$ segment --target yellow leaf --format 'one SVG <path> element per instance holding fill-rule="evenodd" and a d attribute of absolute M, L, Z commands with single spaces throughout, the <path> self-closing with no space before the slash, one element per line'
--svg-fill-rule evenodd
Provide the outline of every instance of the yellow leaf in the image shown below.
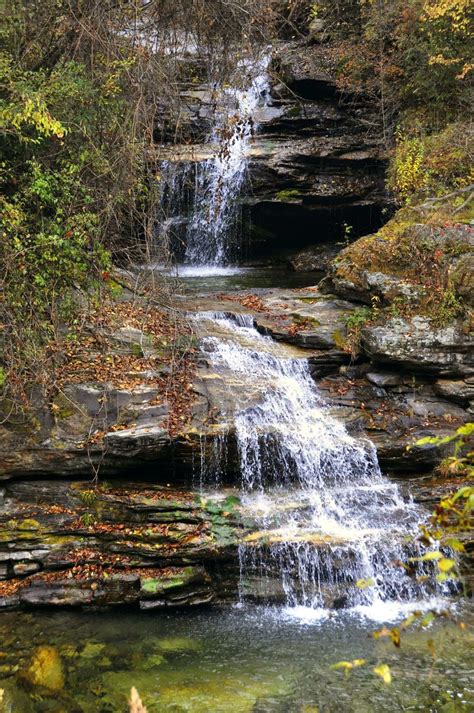
<path fill-rule="evenodd" d="M 392 679 L 390 668 L 387 664 L 381 664 L 373 668 L 373 672 L 377 675 L 382 678 L 385 684 L 390 684 Z"/>
<path fill-rule="evenodd" d="M 354 668 L 361 666 L 365 664 L 365 659 L 355 659 L 351 661 L 341 661 L 331 665 L 331 668 L 336 670 L 339 669 L 343 669 L 346 675 Z"/>
<path fill-rule="evenodd" d="M 375 584 L 375 580 L 373 578 L 370 578 L 366 579 L 361 579 L 357 580 L 356 585 L 359 589 L 364 589 L 372 586 Z"/>
<path fill-rule="evenodd" d="M 437 564 L 439 569 L 443 572 L 448 572 L 455 566 L 456 562 L 455 560 L 446 558 L 440 558 Z"/>

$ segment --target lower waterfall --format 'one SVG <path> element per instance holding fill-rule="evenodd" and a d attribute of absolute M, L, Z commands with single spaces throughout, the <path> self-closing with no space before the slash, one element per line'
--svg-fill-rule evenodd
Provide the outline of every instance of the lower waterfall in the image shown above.
<path fill-rule="evenodd" d="M 202 349 L 213 370 L 220 374 L 231 394 L 234 413 L 225 414 L 235 431 L 241 475 L 241 501 L 246 512 L 256 525 L 256 530 L 240 544 L 241 599 L 280 600 L 288 606 L 313 609 L 347 607 L 376 611 L 425 600 L 436 591 L 437 584 L 425 569 L 430 563 L 413 562 L 413 572 L 403 563 L 422 554 L 421 546 L 413 539 L 424 513 L 409 499 L 402 497 L 399 487 L 381 474 L 374 446 L 368 440 L 351 437 L 342 423 L 334 418 L 320 396 L 310 373 L 307 358 L 292 356 L 291 347 L 277 343 L 255 330 L 252 316 L 238 315 L 231 318 L 222 313 L 203 313 L 197 319 L 206 324 L 207 335 L 202 338 Z"/>

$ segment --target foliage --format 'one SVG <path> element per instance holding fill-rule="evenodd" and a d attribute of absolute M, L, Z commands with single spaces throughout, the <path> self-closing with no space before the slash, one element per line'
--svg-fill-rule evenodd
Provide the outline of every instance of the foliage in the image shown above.
<path fill-rule="evenodd" d="M 444 474 L 461 474 L 470 477 L 474 477 L 474 448 L 472 451 L 470 446 L 474 437 L 474 423 L 467 423 L 458 428 L 455 432 L 444 437 L 437 436 L 433 437 L 424 437 L 416 442 L 415 446 L 434 445 L 442 447 L 449 446 L 452 448 L 452 455 L 443 461 L 440 467 L 444 472 Z"/>
<path fill-rule="evenodd" d="M 355 309 L 346 320 L 346 325 L 349 331 L 353 331 L 358 330 L 365 325 L 369 321 L 373 318 L 373 313 L 371 308 L 367 306 L 363 306 Z"/>
<path fill-rule="evenodd" d="M 441 117 L 457 115 L 461 106 L 467 107 L 469 100 L 468 78 L 473 68 L 470 59 L 470 38 L 472 31 L 472 4 L 465 0 L 377 0 L 321 0 L 313 4 L 312 14 L 325 20 L 329 32 L 339 45 L 339 79 L 343 86 L 355 84 L 379 97 L 385 120 L 393 120 L 401 105 L 405 108 L 415 108 L 438 122 Z"/>
<path fill-rule="evenodd" d="M 417 203 L 428 197 L 438 197 L 466 187 L 474 182 L 474 175 L 471 158 L 474 147 L 472 132 L 467 124 L 459 122 L 450 124 L 440 132 L 429 135 L 418 122 L 407 131 L 398 130 L 396 148 L 391 165 L 389 185 L 405 203 Z M 464 200 L 460 193 L 460 202 Z M 409 119 L 404 120 L 407 125 Z"/>
<path fill-rule="evenodd" d="M 379 298 L 375 296 L 372 299 L 372 307 L 364 306 L 356 308 L 346 319 L 347 336 L 344 341 L 343 348 L 354 356 L 357 356 L 360 350 L 360 345 L 362 329 L 371 322 L 378 318 L 379 314 Z"/>
<path fill-rule="evenodd" d="M 209 61 L 204 64 L 222 80 L 234 51 L 249 52 L 255 38 L 265 30 L 269 8 L 268 0 L 228 3 L 223 0 L 153 0 L 147 3 L 106 3 L 95 0 L 13 0 L 7 5 L 1 32 L 0 75 L 1 89 L 0 108 L 1 146 L 0 179 L 3 194 L 0 203 L 3 219 L 0 258 L 3 264 L 0 321 L 4 330 L 1 385 L 16 405 L 24 405 L 39 385 L 47 395 L 53 386 L 51 374 L 60 358 L 66 330 L 71 339 L 81 326 L 84 303 L 94 306 L 108 289 L 111 261 L 123 263 L 149 253 L 159 191 L 154 162 L 156 142 L 167 135 L 179 140 L 180 113 L 179 92 L 185 69 L 182 60 L 182 34 L 185 30 L 187 40 L 198 39 Z"/>

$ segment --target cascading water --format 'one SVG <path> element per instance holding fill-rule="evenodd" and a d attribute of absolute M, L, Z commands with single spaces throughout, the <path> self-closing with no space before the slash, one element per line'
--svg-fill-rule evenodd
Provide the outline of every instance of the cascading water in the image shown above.
<path fill-rule="evenodd" d="M 267 75 L 268 57 L 264 56 L 254 61 L 243 60 L 237 66 L 233 86 L 216 86 L 213 91 L 214 101 L 213 125 L 206 141 L 211 153 L 205 160 L 173 162 L 165 161 L 161 166 L 162 195 L 161 212 L 164 217 L 161 225 L 168 229 L 170 222 L 179 225 L 185 217 L 186 227 L 181 239 L 182 247 L 181 253 L 185 264 L 216 267 L 227 265 L 239 248 L 238 215 L 239 211 L 238 198 L 246 181 L 248 155 L 252 137 L 256 129 L 255 112 L 267 102 L 269 87 Z M 167 241 L 168 235 L 161 230 L 160 240 Z M 190 180 L 193 171 L 192 186 Z"/>
<path fill-rule="evenodd" d="M 419 569 L 416 577 L 410 575 L 400 562 L 420 553 L 419 546 L 410 541 L 423 515 L 413 503 L 402 498 L 397 487 L 381 474 L 374 447 L 367 441 L 353 438 L 342 424 L 333 418 L 318 394 L 305 358 L 292 358 L 291 349 L 257 333 L 250 316 L 240 316 L 230 319 L 223 314 L 203 314 L 198 319 L 207 321 L 207 329 L 219 335 L 203 337 L 202 348 L 213 368 L 221 374 L 232 394 L 236 412 L 227 415 L 233 419 L 240 461 L 242 500 L 245 509 L 257 525 L 258 532 L 252 533 L 240 547 L 242 596 L 266 597 L 276 584 L 288 605 L 316 608 L 328 605 L 387 609 L 388 603 L 406 602 L 426 597 L 433 582 Z"/>

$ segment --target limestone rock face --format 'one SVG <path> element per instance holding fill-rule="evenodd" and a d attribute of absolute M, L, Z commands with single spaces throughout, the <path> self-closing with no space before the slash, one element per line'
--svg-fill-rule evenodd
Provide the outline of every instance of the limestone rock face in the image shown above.
<path fill-rule="evenodd" d="M 125 605 L 145 609 L 170 606 L 199 605 L 235 597 L 238 571 L 236 565 L 238 541 L 248 533 L 249 521 L 243 526 L 241 507 L 233 491 L 225 492 L 220 500 L 204 499 L 195 491 L 140 482 L 127 486 L 120 484 L 92 489 L 88 484 L 66 481 L 39 480 L 35 482 L 13 482 L 7 487 L 0 517 L 0 562 L 4 570 L 0 587 L 0 608 L 70 607 L 83 608 L 111 607 Z M 34 653 L 31 665 L 25 675 L 30 684 L 57 690 L 63 687 L 64 680 L 60 659 L 51 647 L 42 647 Z M 25 529 L 28 511 L 34 511 L 38 518 L 34 529 Z M 19 564 L 28 565 L 19 571 Z"/>
<path fill-rule="evenodd" d="M 383 305 L 410 303 L 416 306 L 429 299 L 431 290 L 450 290 L 466 304 L 471 304 L 473 291 L 474 230 L 470 226 L 459 224 L 440 226 L 415 223 L 412 216 L 402 214 L 391 221 L 377 233 L 362 238 L 341 251 L 329 266 L 328 275 L 321 287 L 323 291 L 335 293 L 345 298 L 369 304 L 374 296 L 380 299 Z"/>
<path fill-rule="evenodd" d="M 473 351 L 474 339 L 469 316 L 472 275 L 470 268 L 474 254 L 474 232 L 470 226 L 459 224 L 441 226 L 411 223 L 402 215 L 389 223 L 376 234 L 362 238 L 342 251 L 330 264 L 327 276 L 320 285 L 321 291 L 335 293 L 346 299 L 377 307 L 378 311 L 368 315 L 366 324 L 361 329 L 361 348 L 365 355 L 376 364 L 398 366 L 408 371 L 425 372 L 456 378 L 472 376 L 474 367 Z M 466 396 L 462 400 L 467 403 L 471 400 L 466 389 Z"/>
<path fill-rule="evenodd" d="M 474 336 L 464 334 L 460 323 L 437 329 L 433 327 L 428 319 L 418 316 L 409 320 L 397 318 L 393 318 L 384 325 L 365 327 L 362 333 L 362 347 L 367 355 L 375 362 L 397 364 L 407 369 L 436 372 L 441 375 L 457 377 L 465 375 L 470 376 L 474 374 Z"/>

